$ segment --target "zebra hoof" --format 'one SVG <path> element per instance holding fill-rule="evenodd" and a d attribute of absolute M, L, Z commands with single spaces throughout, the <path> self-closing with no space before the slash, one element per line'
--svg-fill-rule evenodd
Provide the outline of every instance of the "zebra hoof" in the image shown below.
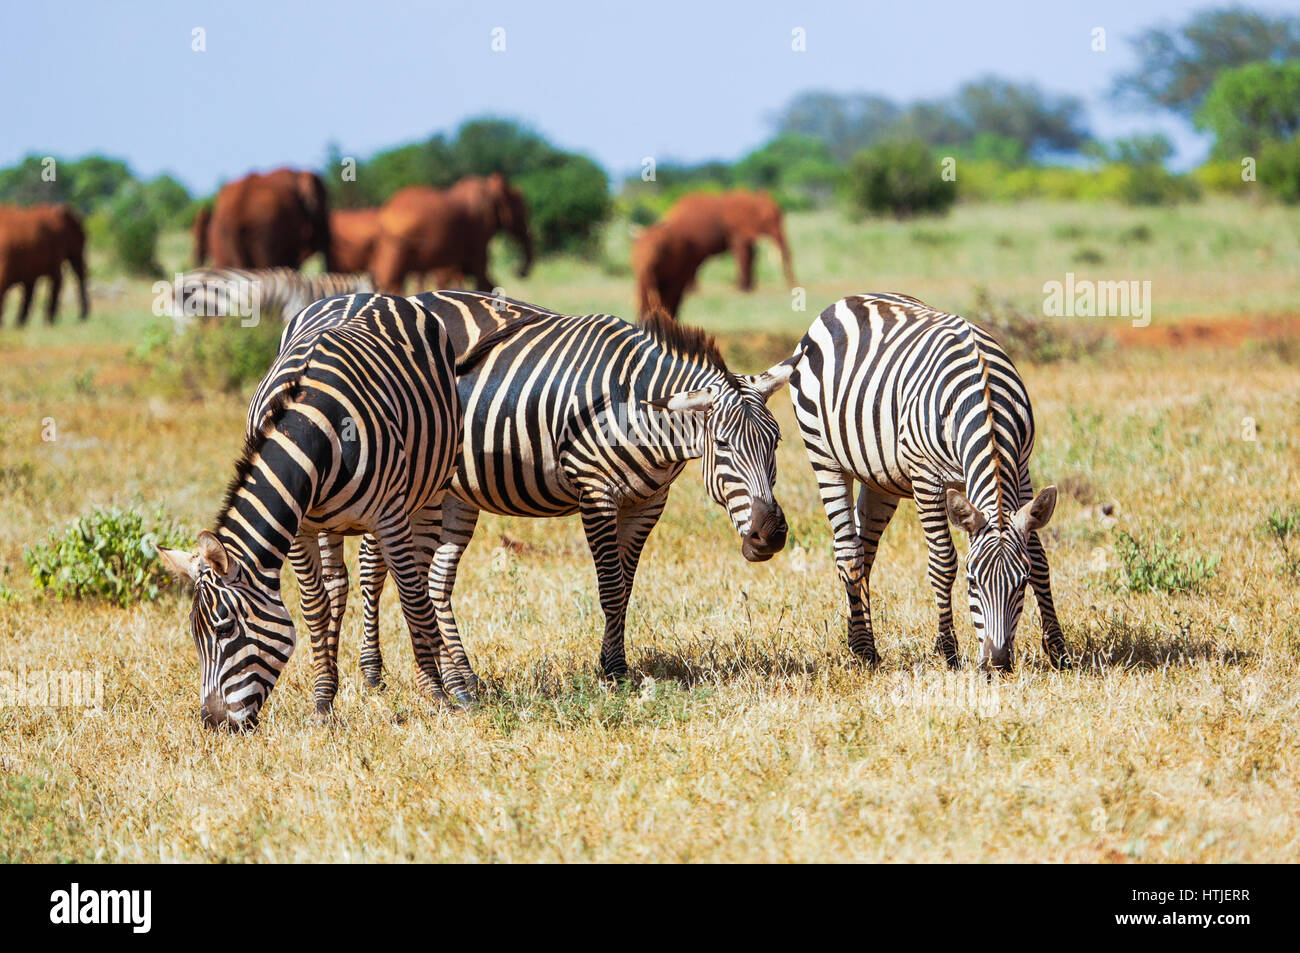
<path fill-rule="evenodd" d="M 374 676 L 363 673 L 364 682 L 366 687 L 377 692 L 382 692 L 386 690 L 386 683 L 383 678 L 382 674 Z"/>

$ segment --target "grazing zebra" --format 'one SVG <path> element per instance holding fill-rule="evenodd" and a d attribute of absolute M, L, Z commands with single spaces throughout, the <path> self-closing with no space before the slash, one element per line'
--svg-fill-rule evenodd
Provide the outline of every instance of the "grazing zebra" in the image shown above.
<path fill-rule="evenodd" d="M 323 715 L 330 710 L 337 686 L 336 650 L 340 617 L 334 616 L 318 533 L 327 539 L 330 560 L 342 549 L 342 535 L 373 533 L 385 564 L 395 577 L 412 640 L 420 689 L 429 696 L 468 702 L 471 670 L 439 667 L 441 638 L 427 589 L 428 559 L 437 530 L 437 510 L 451 475 L 460 438 L 461 416 L 450 343 L 438 320 L 418 304 L 398 297 L 363 294 L 318 303 L 335 320 L 298 336 L 280 354 L 255 395 L 250 410 L 250 436 L 212 530 L 199 533 L 197 553 L 159 549 L 167 568 L 195 582 L 190 628 L 199 653 L 201 714 L 207 725 L 251 728 L 296 643 L 294 626 L 280 595 L 280 574 L 286 555 L 292 561 L 312 642 L 316 709 Z"/>
<path fill-rule="evenodd" d="M 939 312 L 906 295 L 878 294 L 844 298 L 821 313 L 784 366 L 792 367 L 791 398 L 834 536 L 835 562 L 848 596 L 848 641 L 852 652 L 874 664 L 878 659 L 870 619 L 869 576 L 881 535 L 904 495 L 915 499 L 929 548 L 929 575 L 940 610 L 937 649 L 955 667 L 959 652 L 952 625 L 951 592 L 958 564 L 947 520 L 971 534 L 967 561 L 970 605 L 981 648 L 979 664 L 1007 671 L 1013 664 L 1013 642 L 1028 582 L 1034 589 L 1042 620 L 1045 650 L 1056 666 L 1068 665 L 1064 640 L 1054 611 L 1048 563 L 1036 532 L 1050 520 L 1057 496 L 1051 485 L 1034 497 L 1028 467 L 1034 441 L 1033 416 L 1024 384 L 1005 351 L 988 333 L 958 316 Z M 854 505 L 853 481 L 863 484 Z"/>
<path fill-rule="evenodd" d="M 700 458 L 709 496 L 726 509 L 742 540 L 742 554 L 750 561 L 764 561 L 783 548 L 787 530 L 783 514 L 773 495 L 778 427 L 765 402 L 788 379 L 788 368 L 753 376 L 732 375 L 710 336 L 658 314 L 637 327 L 610 315 L 566 316 L 508 299 L 473 292 L 445 291 L 420 294 L 411 298 L 439 317 L 460 357 L 456 368 L 466 424 L 456 473 L 443 506 L 441 539 L 433 559 L 430 588 L 448 653 L 463 651 L 450 601 L 458 563 L 473 534 L 480 511 L 537 518 L 579 514 L 595 564 L 605 627 L 600 656 L 603 673 L 613 678 L 626 676 L 624 621 L 640 554 L 666 503 L 670 486 L 691 459 Z M 386 574 L 373 542 L 367 538 L 360 551 L 365 637 L 360 660 L 369 683 L 378 685 L 382 671 L 377 612 Z M 285 336 L 298 334 L 296 318 Z"/>
<path fill-rule="evenodd" d="M 284 323 L 313 302 L 333 296 L 372 291 L 373 285 L 368 275 L 329 273 L 306 275 L 292 268 L 278 268 L 257 270 L 232 268 L 199 268 L 181 275 L 174 290 L 171 316 L 180 331 L 195 318 L 238 317 L 272 315 Z"/>

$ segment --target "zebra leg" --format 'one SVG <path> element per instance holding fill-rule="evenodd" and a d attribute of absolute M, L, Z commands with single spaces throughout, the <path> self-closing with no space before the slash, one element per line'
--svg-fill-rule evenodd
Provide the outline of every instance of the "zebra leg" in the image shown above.
<path fill-rule="evenodd" d="M 1069 668 L 1071 664 L 1065 640 L 1057 618 L 1051 589 L 1050 570 L 1042 544 L 1037 533 L 1030 533 L 1027 541 L 1031 567 L 1030 572 L 1030 581 L 1039 611 L 1043 635 L 1043 646 L 1052 665 L 1059 669 Z"/>
<path fill-rule="evenodd" d="M 832 529 L 834 558 L 838 574 L 845 588 L 848 605 L 847 636 L 849 648 L 855 656 L 871 665 L 878 664 L 879 658 L 870 624 L 863 542 L 856 525 L 853 498 L 853 478 L 838 468 L 832 468 L 814 463 L 821 499 Z"/>
<path fill-rule="evenodd" d="M 1064 637 L 1056 613 L 1051 589 L 1050 570 L 1041 541 L 1037 533 L 1029 533 L 1027 545 L 1030 561 L 1030 584 L 1038 607 L 1043 637 L 1043 647 L 1052 665 L 1057 669 L 1070 668 L 1070 662 Z M 1020 474 L 1020 502 L 1024 503 L 1034 499 L 1034 489 L 1026 466 Z"/>
<path fill-rule="evenodd" d="M 952 590 L 957 572 L 957 556 L 949 527 L 944 486 L 914 480 L 914 495 L 929 551 L 928 576 L 935 593 L 939 619 L 936 652 L 943 656 L 950 668 L 957 668 L 960 663 L 959 648 L 953 626 L 952 603 Z"/>
<path fill-rule="evenodd" d="M 619 541 L 618 505 L 607 495 L 599 492 L 582 492 L 579 507 L 586 538 L 594 560 L 601 606 L 605 616 L 605 626 L 600 656 L 600 664 L 605 677 L 615 680 L 626 678 L 628 672 L 625 654 L 624 626 L 627 602 L 627 590 Z"/>
<path fill-rule="evenodd" d="M 337 689 L 337 641 L 331 652 L 329 598 L 322 574 L 321 551 L 317 537 L 313 534 L 299 534 L 291 546 L 289 556 L 299 587 L 301 598 L 301 607 L 310 635 L 314 675 L 313 686 L 317 716 L 329 716 Z"/>
<path fill-rule="evenodd" d="M 874 664 L 878 662 L 871 619 L 870 594 L 869 581 L 880 538 L 897 509 L 899 498 L 871 490 L 864 486 L 859 492 L 857 503 L 857 531 L 861 542 L 862 562 L 862 579 L 860 592 L 863 620 L 865 627 L 865 646 L 863 651 L 859 651 L 850 640 L 850 648 L 859 656 Z"/>
<path fill-rule="evenodd" d="M 384 561 L 396 584 L 410 635 L 417 669 L 417 684 L 421 693 L 437 701 L 447 700 L 450 694 L 458 703 L 467 704 L 472 700 L 465 692 L 463 684 L 445 685 L 438 663 L 441 647 L 441 639 L 432 605 L 428 593 L 428 563 L 421 558 L 411 520 L 404 512 L 394 516 L 377 528 L 376 535 Z"/>
<path fill-rule="evenodd" d="M 343 537 L 339 534 L 321 533 L 318 538 L 323 583 L 326 591 L 329 607 L 329 630 L 328 634 L 329 648 L 333 658 L 332 666 L 337 672 L 337 657 L 350 580 L 346 565 Z"/>
<path fill-rule="evenodd" d="M 388 574 L 377 540 L 372 535 L 365 535 L 362 542 L 359 557 L 359 573 L 363 604 L 363 637 L 360 652 L 360 668 L 368 686 L 383 690 L 383 662 L 379 639 L 378 620 L 379 603 Z"/>
<path fill-rule="evenodd" d="M 443 501 L 441 530 L 437 547 L 434 552 L 429 580 L 429 592 L 437 617 L 448 661 L 465 669 L 467 686 L 471 692 L 477 693 L 482 683 L 470 667 L 459 633 L 451 602 L 459 563 L 475 531 L 479 513 L 477 509 L 448 494 Z"/>

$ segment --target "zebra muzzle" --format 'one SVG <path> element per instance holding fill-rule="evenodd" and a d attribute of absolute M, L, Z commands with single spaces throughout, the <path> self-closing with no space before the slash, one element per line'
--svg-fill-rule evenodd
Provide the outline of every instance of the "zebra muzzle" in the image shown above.
<path fill-rule="evenodd" d="M 775 502 L 755 501 L 751 512 L 750 529 L 742 541 L 742 553 L 747 560 L 753 562 L 765 561 L 783 549 L 787 539 L 788 527 L 782 510 Z"/>

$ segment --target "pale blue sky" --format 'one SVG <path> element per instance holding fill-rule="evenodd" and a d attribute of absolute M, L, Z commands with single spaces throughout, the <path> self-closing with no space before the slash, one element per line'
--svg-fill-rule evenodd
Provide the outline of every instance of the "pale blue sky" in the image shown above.
<path fill-rule="evenodd" d="M 124 158 L 146 177 L 167 170 L 200 192 L 252 168 L 321 164 L 330 140 L 352 156 L 426 137 L 476 115 L 493 114 L 522 119 L 563 147 L 588 153 L 615 175 L 638 168 L 642 156 L 683 160 L 737 157 L 771 136 L 771 115 L 796 92 L 815 88 L 874 92 L 899 100 L 946 95 L 964 81 L 989 72 L 1085 99 L 1093 132 L 1106 137 L 1162 128 L 1176 141 L 1180 166 L 1202 158 L 1204 143 L 1177 119 L 1118 113 L 1104 96 L 1113 76 L 1133 65 L 1127 37 L 1156 22 L 1181 22 L 1192 8 L 1185 0 L 1102 0 L 1092 3 L 1044 2 L 825 3 L 785 0 L 606 3 L 524 2 L 425 3 L 376 0 L 199 3 L 173 2 L 26 3 L 4 0 L 0 36 L 0 161 L 7 166 L 28 152 L 73 157 L 95 151 Z M 1108 51 L 1090 51 L 1091 30 L 1107 29 Z M 207 52 L 191 51 L 191 30 L 205 28 Z M 791 51 L 791 30 L 806 30 L 807 52 Z M 492 51 L 492 30 L 504 28 L 506 51 Z M 1296 4 L 1264 3 L 1255 7 L 1277 13 Z"/>

